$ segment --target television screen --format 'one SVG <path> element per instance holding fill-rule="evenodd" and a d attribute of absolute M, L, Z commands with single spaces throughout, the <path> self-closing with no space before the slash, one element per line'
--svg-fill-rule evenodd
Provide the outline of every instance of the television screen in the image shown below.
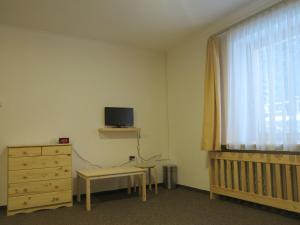
<path fill-rule="evenodd" d="M 132 127 L 134 122 L 133 121 L 133 108 L 129 108 L 111 107 L 105 107 L 105 124 L 106 126 L 123 127 Z"/>

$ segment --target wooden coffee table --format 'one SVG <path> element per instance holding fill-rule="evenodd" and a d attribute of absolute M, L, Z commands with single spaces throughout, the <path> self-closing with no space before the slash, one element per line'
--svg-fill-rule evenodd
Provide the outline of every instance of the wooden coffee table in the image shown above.
<path fill-rule="evenodd" d="M 131 193 L 131 176 L 137 176 L 141 177 L 142 183 L 141 181 L 142 191 L 142 201 L 146 201 L 146 170 L 141 168 L 133 167 L 113 167 L 111 168 L 101 168 L 93 169 L 81 170 L 77 170 L 77 201 L 80 202 L 81 198 L 80 185 L 80 181 L 82 178 L 85 182 L 86 190 L 86 210 L 89 211 L 91 210 L 91 196 L 90 198 L 91 190 L 91 181 L 94 180 L 110 178 L 127 177 L 128 177 L 128 193 Z"/>

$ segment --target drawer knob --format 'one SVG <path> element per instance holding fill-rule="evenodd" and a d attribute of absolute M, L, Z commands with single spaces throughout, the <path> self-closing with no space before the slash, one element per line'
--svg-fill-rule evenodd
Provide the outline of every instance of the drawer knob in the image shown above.
<path fill-rule="evenodd" d="M 59 199 L 60 198 L 53 197 L 52 201 L 55 202 L 53 201 L 58 201 Z"/>
<path fill-rule="evenodd" d="M 27 176 L 23 176 L 23 179 L 27 179 Z"/>
<path fill-rule="evenodd" d="M 24 201 L 23 205 L 27 205 L 29 203 L 25 202 Z"/>
<path fill-rule="evenodd" d="M 55 172 L 55 176 L 58 176 L 60 174 L 56 173 Z"/>
<path fill-rule="evenodd" d="M 59 153 L 59 151 L 60 150 L 56 149 L 55 153 Z"/>
<path fill-rule="evenodd" d="M 55 164 L 58 164 L 58 161 L 55 161 Z"/>
<path fill-rule="evenodd" d="M 24 163 L 23 166 L 27 166 L 27 163 Z"/>
<path fill-rule="evenodd" d="M 28 191 L 27 188 L 24 188 L 23 191 L 26 192 Z"/>
<path fill-rule="evenodd" d="M 66 170 L 65 168 L 64 172 L 68 172 L 67 168 Z"/>
<path fill-rule="evenodd" d="M 23 155 L 27 155 L 27 152 L 25 151 L 24 150 Z"/>
<path fill-rule="evenodd" d="M 55 189 L 58 189 L 60 187 L 57 185 L 56 184 Z"/>

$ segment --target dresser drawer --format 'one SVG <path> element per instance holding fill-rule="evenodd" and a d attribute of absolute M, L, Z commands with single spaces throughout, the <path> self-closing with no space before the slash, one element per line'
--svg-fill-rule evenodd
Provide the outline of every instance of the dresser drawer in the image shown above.
<path fill-rule="evenodd" d="M 70 155 L 72 150 L 72 147 L 70 146 L 44 146 L 46 147 L 42 147 L 42 155 Z"/>
<path fill-rule="evenodd" d="M 17 157 L 34 156 L 40 156 L 41 154 L 41 147 L 21 147 L 19 148 L 9 148 L 8 151 L 8 157 Z"/>
<path fill-rule="evenodd" d="M 72 201 L 72 195 L 71 191 L 66 191 L 62 192 L 56 192 L 40 194 L 23 196 L 15 197 L 9 197 L 8 200 L 8 210 L 15 210 L 28 208 L 32 208 L 42 206 L 58 204 Z"/>
<path fill-rule="evenodd" d="M 25 157 L 9 158 L 8 161 L 9 161 L 8 166 L 9 170 L 18 170 L 31 169 L 53 167 L 67 166 L 71 166 L 72 162 L 71 155 L 58 155 L 56 156 L 45 156 Z"/>
<path fill-rule="evenodd" d="M 23 170 L 9 171 L 8 174 L 8 182 L 9 184 L 14 183 L 18 183 L 36 181 L 48 180 L 64 178 L 68 178 L 72 176 L 71 172 L 71 167 L 58 167 L 56 168 L 35 169 L 29 170 Z"/>
<path fill-rule="evenodd" d="M 41 181 L 24 183 L 9 184 L 8 187 L 8 195 L 11 196 L 18 196 L 32 194 L 37 194 L 49 192 L 58 192 L 72 190 L 72 181 L 71 177 L 66 179 L 62 179 L 45 181 Z"/>

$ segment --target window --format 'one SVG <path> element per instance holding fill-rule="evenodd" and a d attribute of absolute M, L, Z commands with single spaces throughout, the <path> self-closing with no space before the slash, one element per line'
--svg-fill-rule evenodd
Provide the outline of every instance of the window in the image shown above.
<path fill-rule="evenodd" d="M 227 80 L 220 85 L 226 85 L 226 88 L 221 88 L 226 99 L 226 103 L 222 103 L 227 112 L 223 114 L 222 120 L 226 121 L 225 141 L 229 148 L 234 149 L 289 150 L 297 150 L 300 143 L 300 5 L 299 1 L 290 1 L 282 3 L 263 13 L 231 29 L 221 36 L 224 51 L 222 54 L 226 56 L 226 66 L 223 66 L 223 79 Z"/>

